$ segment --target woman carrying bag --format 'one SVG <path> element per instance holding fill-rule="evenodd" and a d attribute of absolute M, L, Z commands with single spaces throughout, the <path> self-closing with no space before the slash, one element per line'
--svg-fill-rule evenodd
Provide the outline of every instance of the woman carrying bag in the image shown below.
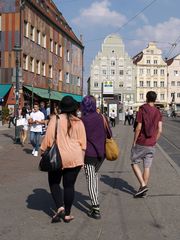
<path fill-rule="evenodd" d="M 71 214 L 71 208 L 73 203 L 74 197 L 74 188 L 77 177 L 81 168 L 84 164 L 84 156 L 86 148 L 86 136 L 85 129 L 83 123 L 80 119 L 76 117 L 76 112 L 78 108 L 77 102 L 70 96 L 64 96 L 60 103 L 60 108 L 61 112 L 57 123 L 57 138 L 56 142 L 61 156 L 62 162 L 62 168 L 56 171 L 48 172 L 48 179 L 51 193 L 57 208 L 57 212 L 52 219 L 52 223 L 58 222 L 63 218 L 64 222 L 69 222 L 75 218 Z M 53 116 L 50 120 L 46 133 L 41 145 L 42 154 L 48 147 L 52 146 L 54 138 L 55 132 L 56 120 L 56 116 Z M 63 184 L 64 192 L 63 194 L 60 186 L 61 178 Z"/>
<path fill-rule="evenodd" d="M 98 171 L 103 162 L 105 158 L 105 143 L 107 135 L 102 114 L 98 113 L 96 109 L 97 109 L 96 104 L 96 99 L 92 96 L 86 96 L 83 100 L 81 105 L 82 111 L 82 120 L 84 124 L 86 130 L 87 142 L 87 148 L 85 154 L 85 164 L 84 166 L 86 178 L 87 181 L 89 194 L 92 206 L 89 212 L 88 211 L 88 216 L 97 219 L 101 218 L 100 212 L 100 208 L 98 196 Z M 112 134 L 110 130 L 108 138 L 111 138 Z"/>

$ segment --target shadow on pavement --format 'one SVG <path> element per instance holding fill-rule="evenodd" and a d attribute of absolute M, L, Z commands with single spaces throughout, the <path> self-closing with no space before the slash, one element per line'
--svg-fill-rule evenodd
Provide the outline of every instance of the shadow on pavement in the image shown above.
<path fill-rule="evenodd" d="M 100 180 L 106 184 L 110 186 L 115 189 L 119 189 L 119 190 L 127 193 L 132 195 L 137 192 L 132 186 L 128 184 L 128 182 L 120 178 L 112 177 L 111 177 L 107 175 L 101 175 L 101 176 Z"/>
<path fill-rule="evenodd" d="M 76 191 L 75 194 L 75 199 L 73 205 L 78 209 L 83 212 L 87 213 L 90 208 L 90 204 L 87 203 L 87 200 L 90 200 L 89 196 L 84 195 L 81 193 Z"/>
<path fill-rule="evenodd" d="M 24 148 L 23 151 L 28 154 L 32 154 L 32 149 L 26 148 Z"/>
<path fill-rule="evenodd" d="M 8 138 L 12 139 L 14 142 L 14 135 L 9 134 L 5 133 L 1 134 Z"/>
<path fill-rule="evenodd" d="M 52 217 L 53 213 L 54 214 L 52 209 L 56 208 L 55 207 L 55 206 L 52 199 L 51 194 L 44 189 L 38 188 L 39 189 L 34 189 L 32 194 L 29 195 L 26 200 L 27 206 L 27 208 L 39 211 L 42 211 L 47 214 L 47 215 Z"/>

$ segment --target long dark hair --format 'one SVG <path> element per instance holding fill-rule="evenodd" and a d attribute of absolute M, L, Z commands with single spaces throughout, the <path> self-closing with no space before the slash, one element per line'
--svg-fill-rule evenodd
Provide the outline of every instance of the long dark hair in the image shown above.
<path fill-rule="evenodd" d="M 72 127 L 71 121 L 71 117 L 74 116 L 76 116 L 76 112 L 72 112 L 70 113 L 66 113 L 67 117 L 67 133 L 70 138 L 70 131 Z"/>
<path fill-rule="evenodd" d="M 23 107 L 21 113 L 21 114 L 23 117 L 24 119 L 26 117 L 27 111 L 26 107 Z"/>

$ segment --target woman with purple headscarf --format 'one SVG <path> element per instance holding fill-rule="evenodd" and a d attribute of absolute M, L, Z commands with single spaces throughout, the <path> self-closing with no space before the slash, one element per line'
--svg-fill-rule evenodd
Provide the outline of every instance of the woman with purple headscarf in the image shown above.
<path fill-rule="evenodd" d="M 87 181 L 89 194 L 91 201 L 92 206 L 89 212 L 88 211 L 88 216 L 96 219 L 100 219 L 101 217 L 100 213 L 100 209 L 98 197 L 98 171 L 103 162 L 105 158 L 105 142 L 107 133 L 106 132 L 104 125 L 104 120 L 102 114 L 97 113 L 96 100 L 93 96 L 90 95 L 83 98 L 81 106 L 82 116 L 82 120 L 84 124 L 86 132 L 87 140 L 87 146 L 85 154 L 85 164 L 84 166 L 86 178 Z M 108 136 L 108 138 L 110 137 L 112 136 Z"/>

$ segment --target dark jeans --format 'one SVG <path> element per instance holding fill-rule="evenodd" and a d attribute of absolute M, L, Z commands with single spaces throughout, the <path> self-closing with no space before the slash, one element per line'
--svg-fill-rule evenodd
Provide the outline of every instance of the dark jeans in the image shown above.
<path fill-rule="evenodd" d="M 9 120 L 9 127 L 8 125 L 9 129 L 11 126 L 11 122 L 15 127 L 15 121 L 14 123 L 15 118 L 14 117 L 10 117 Z"/>
<path fill-rule="evenodd" d="M 111 118 L 110 122 L 111 120 L 111 126 L 114 127 L 115 127 L 115 119 L 113 118 Z"/>
<path fill-rule="evenodd" d="M 30 131 L 30 141 L 33 147 L 34 149 L 35 147 L 35 151 L 38 151 L 39 149 L 40 144 L 40 140 L 41 132 L 36 132 Z"/>
<path fill-rule="evenodd" d="M 53 172 L 49 172 L 48 175 L 48 179 L 51 192 L 53 199 L 56 205 L 57 209 L 63 206 L 64 204 L 65 208 L 65 214 L 66 216 L 70 215 L 72 205 L 74 198 L 74 188 L 77 177 L 81 168 L 81 166 L 77 166 L 79 167 L 72 168 L 68 168 L 61 170 L 60 170 Z M 64 195 L 62 193 L 62 188 L 61 190 L 60 185 L 61 179 L 63 176 L 63 181 Z M 64 200 L 63 197 L 63 195 L 64 196 Z"/>
<path fill-rule="evenodd" d="M 129 125 L 130 125 L 130 121 L 129 116 L 125 116 L 125 118 L 124 125 L 126 125 L 127 120 Z"/>

